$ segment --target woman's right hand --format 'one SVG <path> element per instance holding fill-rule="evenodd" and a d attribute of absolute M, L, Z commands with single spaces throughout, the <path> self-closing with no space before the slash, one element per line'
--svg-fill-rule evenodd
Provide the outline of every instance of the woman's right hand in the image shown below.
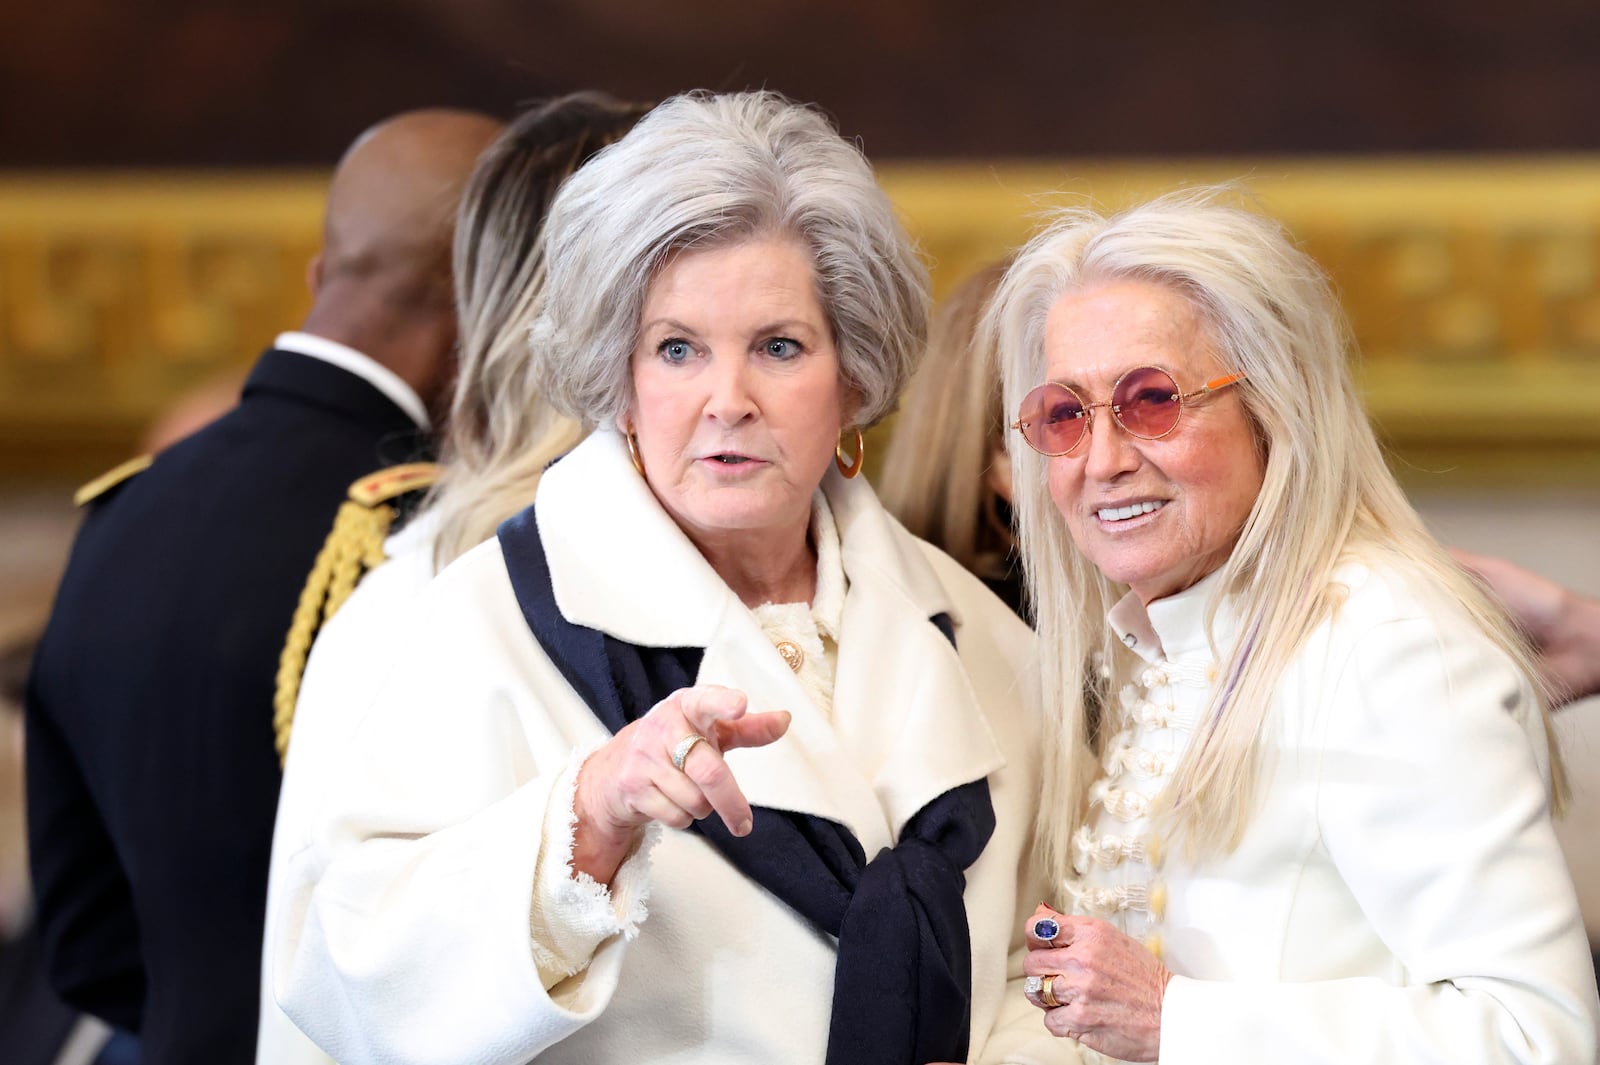
<path fill-rule="evenodd" d="M 1030 1001 L 1044 1011 L 1045 1027 L 1053 1034 L 1070 1038 L 1108 1057 L 1130 1062 L 1158 1061 L 1164 993 L 1173 975 L 1146 947 L 1103 920 L 1062 914 L 1041 903 L 1027 923 L 1025 934 L 1028 953 L 1024 961 L 1024 974 L 1048 982 L 1050 1002 L 1029 992 Z M 1048 942 L 1039 937 L 1040 918 L 1049 918 L 1057 930 Z"/>
<path fill-rule="evenodd" d="M 573 868 L 607 884 L 632 847 L 640 827 L 654 820 L 679 829 L 715 811 L 736 837 L 752 830 L 752 809 L 721 754 L 731 748 L 765 746 L 785 734 L 792 716 L 786 711 L 747 714 L 747 698 L 742 692 L 712 684 L 678 690 L 622 730 L 584 762 L 579 771 L 576 790 Z M 680 769 L 673 765 L 674 749 L 696 734 L 704 740 L 691 744 Z"/>

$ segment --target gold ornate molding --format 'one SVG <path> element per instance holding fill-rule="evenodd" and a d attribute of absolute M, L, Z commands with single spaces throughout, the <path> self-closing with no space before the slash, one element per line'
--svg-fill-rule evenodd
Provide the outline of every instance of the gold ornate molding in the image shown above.
<path fill-rule="evenodd" d="M 72 174 L 0 177 L 0 456 L 0 474 L 81 476 L 128 455 L 151 419 L 182 393 L 221 372 L 247 364 L 280 331 L 299 321 L 309 305 L 304 269 L 318 246 L 325 175 L 311 173 L 230 175 L 159 174 L 113 175 Z"/>
<path fill-rule="evenodd" d="M 1018 245 L 1051 207 L 1087 201 L 1114 209 L 1186 185 L 1238 182 L 1287 226 L 1333 276 L 1360 353 L 1357 376 L 1402 477 L 1415 486 L 1548 484 L 1600 493 L 1600 157 L 1347 160 L 1187 160 L 1155 164 L 1085 161 L 1046 166 L 904 166 L 885 170 L 885 180 L 906 219 L 937 263 L 936 290 Z"/>
<path fill-rule="evenodd" d="M 1370 406 L 1409 479 L 1440 482 L 1434 471 L 1455 470 L 1454 477 L 1600 486 L 1600 158 L 1584 158 L 1187 160 L 1155 164 L 1089 160 L 1047 165 L 899 164 L 880 168 L 883 181 L 934 264 L 936 293 L 1022 241 L 1048 207 L 1085 198 L 1113 207 L 1188 184 L 1239 180 L 1292 229 L 1335 278 L 1362 353 L 1360 372 Z M 178 394 L 220 371 L 246 364 L 279 330 L 296 325 L 308 305 L 303 272 L 318 243 L 324 173 L 0 175 L 0 474 L 91 473 L 132 450 L 141 427 Z"/>

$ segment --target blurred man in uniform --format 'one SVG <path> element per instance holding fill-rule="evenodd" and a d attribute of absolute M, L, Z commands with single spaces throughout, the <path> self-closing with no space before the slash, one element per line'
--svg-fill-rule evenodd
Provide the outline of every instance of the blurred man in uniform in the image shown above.
<path fill-rule="evenodd" d="M 424 456 L 452 376 L 456 332 L 448 263 L 455 209 L 475 158 L 500 130 L 498 121 L 472 113 L 432 110 L 399 115 L 362 135 L 340 163 L 329 191 L 322 251 L 308 268 L 314 304 L 300 332 L 282 334 L 254 366 L 237 408 L 150 460 L 136 460 L 79 493 L 87 508 L 26 693 L 29 838 L 40 931 L 51 981 L 69 1003 L 138 1034 L 151 1065 L 225 1065 L 254 1059 L 265 889 L 279 775 L 272 728 L 273 677 L 305 577 L 351 481 L 384 465 Z"/>

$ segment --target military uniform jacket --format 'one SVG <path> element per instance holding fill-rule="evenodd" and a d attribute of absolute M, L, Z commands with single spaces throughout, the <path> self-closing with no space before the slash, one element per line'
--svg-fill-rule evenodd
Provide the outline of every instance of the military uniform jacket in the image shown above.
<path fill-rule="evenodd" d="M 354 374 L 307 355 L 276 349 L 265 352 L 248 379 L 239 408 L 161 454 L 147 471 L 115 488 L 92 505 L 77 538 L 28 687 L 28 830 L 41 929 L 51 980 L 69 1003 L 142 1035 L 145 1060 L 170 1065 L 253 1060 L 265 887 L 279 775 L 271 728 L 276 664 L 303 582 L 350 482 L 382 465 L 415 457 L 423 441 L 410 417 L 374 386 Z"/>

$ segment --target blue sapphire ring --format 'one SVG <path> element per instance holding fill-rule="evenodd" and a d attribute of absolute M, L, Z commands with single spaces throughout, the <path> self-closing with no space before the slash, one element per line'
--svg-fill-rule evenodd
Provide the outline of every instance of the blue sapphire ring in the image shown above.
<path fill-rule="evenodd" d="M 1060 925 L 1054 918 L 1044 917 L 1035 921 L 1032 927 L 1032 931 L 1035 938 L 1046 943 L 1051 943 L 1060 933 Z"/>

